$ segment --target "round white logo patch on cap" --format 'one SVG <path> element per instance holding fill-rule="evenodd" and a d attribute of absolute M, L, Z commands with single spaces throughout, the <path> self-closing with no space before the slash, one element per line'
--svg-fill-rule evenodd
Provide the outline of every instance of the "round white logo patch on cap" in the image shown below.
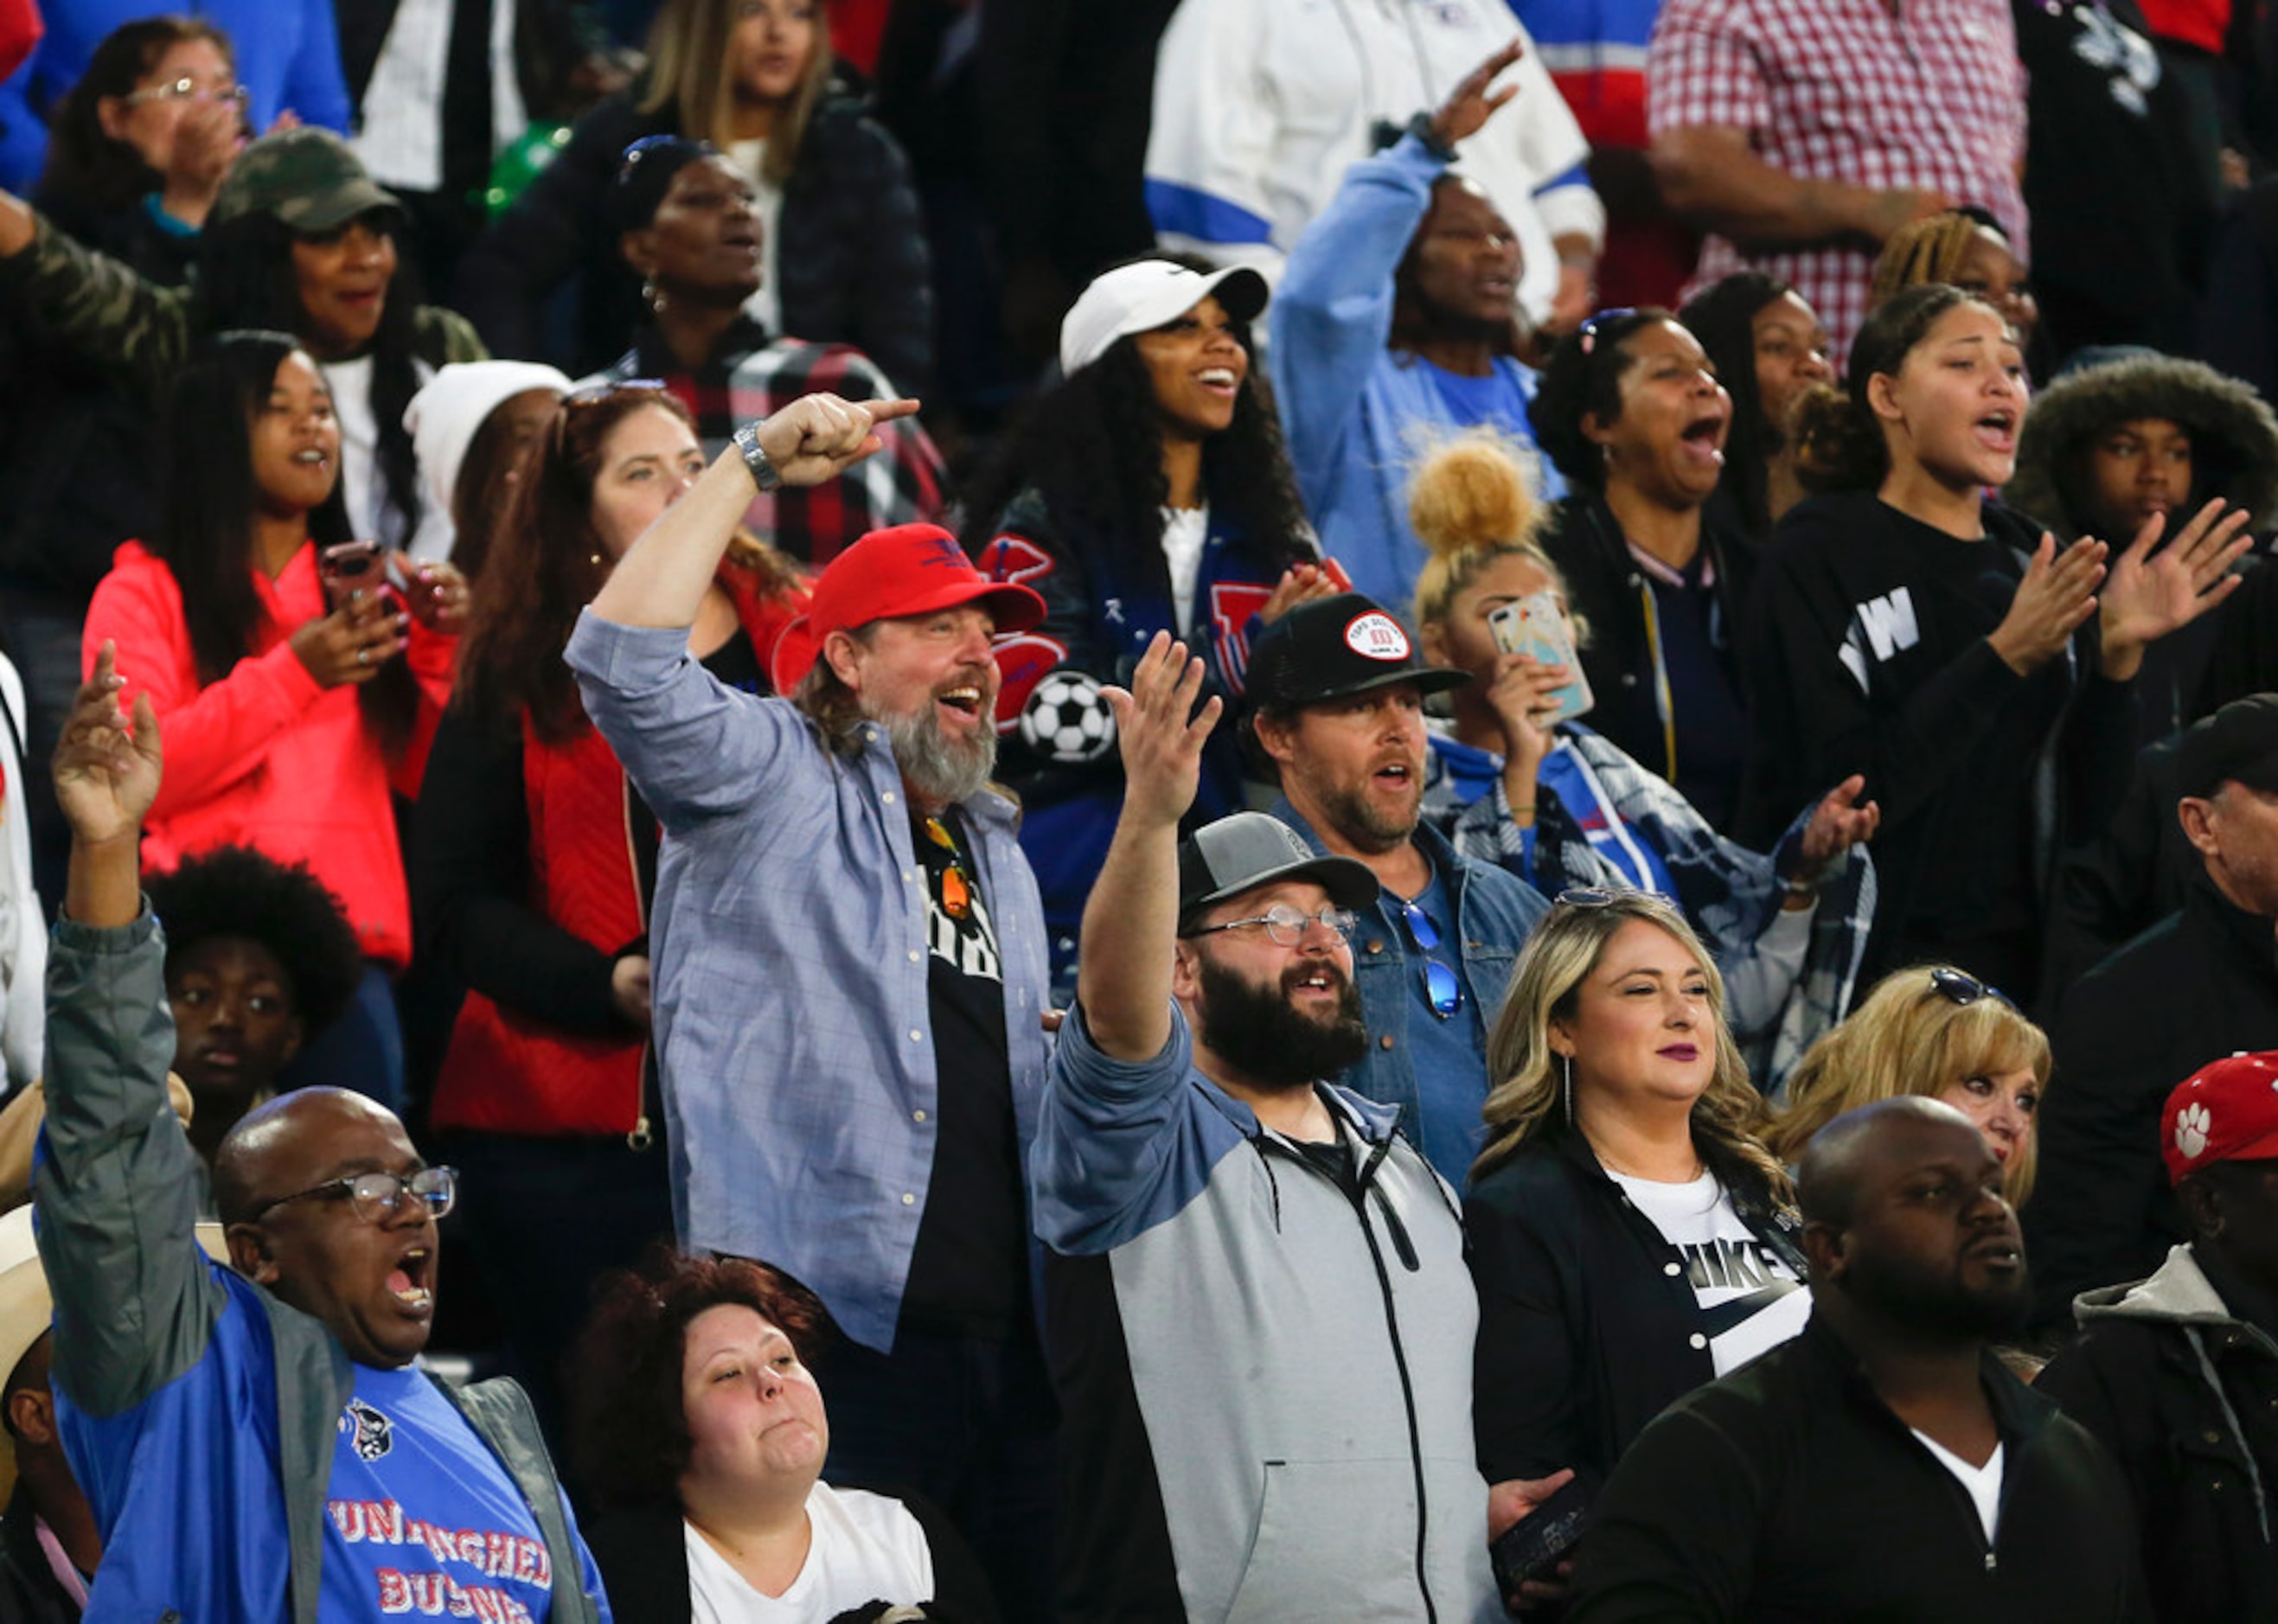
<path fill-rule="evenodd" d="M 2178 1113 L 2175 1132 L 2176 1147 L 2185 1160 L 2194 1160 L 2206 1149 L 2212 1124 L 2211 1115 L 2203 1104 L 2192 1103 Z"/>
<path fill-rule="evenodd" d="M 1344 633 L 1345 641 L 1355 652 L 1370 659 L 1387 662 L 1404 660 L 1410 656 L 1410 647 L 1408 637 L 1396 620 L 1383 612 L 1372 610 L 1357 616 L 1349 622 Z"/>

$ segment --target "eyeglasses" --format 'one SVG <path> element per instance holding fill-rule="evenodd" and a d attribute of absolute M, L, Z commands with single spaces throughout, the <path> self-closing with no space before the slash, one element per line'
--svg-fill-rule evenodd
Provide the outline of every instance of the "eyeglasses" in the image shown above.
<path fill-rule="evenodd" d="M 134 104 L 154 101 L 167 102 L 201 100 L 233 103 L 241 109 L 249 103 L 250 90 L 238 83 L 217 88 L 202 86 L 195 77 L 186 75 L 168 83 L 135 90 L 119 98 L 126 103 Z"/>
<path fill-rule="evenodd" d="M 396 1213 L 406 1192 L 425 1204 L 428 1216 L 438 1220 L 448 1214 L 455 1206 L 456 1170 L 447 1165 L 421 1168 L 408 1178 L 377 1170 L 346 1176 L 266 1203 L 251 1216 L 256 1221 L 279 1206 L 302 1200 L 349 1201 L 356 1217 L 373 1225 L 386 1224 Z"/>
<path fill-rule="evenodd" d="M 1958 1007 L 1965 1007 L 1989 998 L 2016 1013 L 2019 1007 L 2006 994 L 1965 972 L 1948 966 L 1935 966 L 1929 972 L 1931 989 L 1935 995 L 1942 995 Z"/>
<path fill-rule="evenodd" d="M 1342 938 L 1349 937 L 1356 926 L 1356 916 L 1349 911 L 1328 905 L 1311 914 L 1287 903 L 1277 903 L 1259 916 L 1200 927 L 1187 934 L 1193 937 L 1262 926 L 1273 944 L 1284 947 L 1297 947 L 1303 940 L 1308 926 L 1317 924 Z"/>
<path fill-rule="evenodd" d="M 1598 340 L 1601 325 L 1609 325 L 1637 314 L 1635 307 L 1612 307 L 1596 312 L 1583 322 L 1577 330 L 1579 351 L 1585 357 L 1593 355 Z"/>
<path fill-rule="evenodd" d="M 1458 977 L 1449 964 L 1433 956 L 1442 943 L 1438 929 L 1415 902 L 1397 899 L 1407 930 L 1423 958 L 1423 981 L 1430 1009 L 1442 1021 L 1455 1015 L 1463 1006 L 1463 989 Z"/>

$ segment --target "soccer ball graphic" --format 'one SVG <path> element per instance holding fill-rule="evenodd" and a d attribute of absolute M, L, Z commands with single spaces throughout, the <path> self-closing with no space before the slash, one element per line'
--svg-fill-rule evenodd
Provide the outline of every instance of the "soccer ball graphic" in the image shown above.
<path fill-rule="evenodd" d="M 1117 736 L 1113 715 L 1097 679 L 1079 671 L 1056 670 L 1043 678 L 1025 705 L 1020 721 L 1021 736 L 1034 750 L 1058 762 L 1080 763 L 1099 759 L 1112 748 Z"/>

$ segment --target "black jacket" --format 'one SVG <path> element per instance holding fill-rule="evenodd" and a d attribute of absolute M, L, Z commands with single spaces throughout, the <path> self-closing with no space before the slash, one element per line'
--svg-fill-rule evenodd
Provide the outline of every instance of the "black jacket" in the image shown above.
<path fill-rule="evenodd" d="M 1489 1482 L 1538 1477 L 1569 1466 L 1593 1485 L 1601 1481 L 1648 1422 L 1672 1400 L 1716 1378 L 1714 1359 L 1682 1255 L 1603 1170 L 1582 1135 L 1556 1124 L 1473 1186 L 1464 1203 L 1464 1223 L 1480 1312 L 1474 1389 L 1474 1422 L 1481 1466 Z M 1802 1279 L 1806 1271 L 1795 1215 L 1776 1205 L 1761 1174 L 1701 1147 L 1747 1226 Z"/>
<path fill-rule="evenodd" d="M 2119 1465 L 2141 1527 L 2143 1563 L 2157 1616 L 2174 1624 L 2278 1617 L 2278 1343 L 2230 1310 L 2217 1285 L 2220 1260 L 2202 1260 L 2192 1247 L 2178 1247 L 2151 1280 L 2083 1295 L 2078 1304 L 2081 1332 L 2043 1371 L 2035 1385 L 2096 1437 Z"/>
<path fill-rule="evenodd" d="M 2158 1132 L 2168 1093 L 2201 1065 L 2235 1052 L 2278 1049 L 2278 941 L 2273 921 L 2231 906 L 2202 875 L 2190 887 L 2183 907 L 2102 963 L 2066 994 L 2051 1032 L 2056 1066 L 2040 1117 L 2039 1178 L 2022 1216 L 2037 1292 L 2037 1322 L 2065 1326 L 2076 1292 L 2150 1276 L 2174 1244 L 2188 1239 L 2165 1176 Z"/>
<path fill-rule="evenodd" d="M 2005 1449 L 1997 1537 L 1989 1548 L 1976 1506 L 1961 1485 L 1880 1399 L 1840 1338 L 1816 1315 L 1800 1337 L 1678 1402 L 1640 1437 L 1596 1503 L 1578 1552 L 1570 1624 L 1747 1619 L 1753 1623 L 2020 1624 L 2023 1620 L 2082 1623 L 2147 1618 L 2134 1549 L 2135 1531 L 2125 1488 L 2107 1455 L 2083 1429 L 2010 1375 L 1989 1352 L 1981 1374 Z"/>
<path fill-rule="evenodd" d="M 1766 849 L 1797 810 L 1855 773 L 1883 812 L 1874 850 L 1880 897 L 1861 984 L 1915 958 L 1949 958 L 2023 998 L 2035 988 L 2044 901 L 2056 850 L 2101 820 L 2123 792 L 2132 766 L 2133 686 L 2100 678 L 2094 619 L 2077 631 L 2065 654 L 2020 677 L 1986 641 L 2004 618 L 2038 537 L 2038 526 L 1993 503 L 1984 508 L 1984 539 L 1966 542 L 1933 530 L 1861 491 L 1812 498 L 1788 515 L 1759 571 L 1740 639 L 1753 721 L 1743 841 Z"/>
<path fill-rule="evenodd" d="M 675 1505 L 645 1504 L 622 1506 L 594 1518 L 581 1530 L 602 1578 L 615 1624 L 690 1624 L 692 1602 L 683 1517 Z M 923 1527 L 934 1566 L 936 1596 L 923 1605 L 923 1617 L 944 1624 L 990 1624 L 998 1616 L 993 1597 L 974 1556 L 944 1517 L 920 1497 L 897 1495 Z"/>
<path fill-rule="evenodd" d="M 784 333 L 813 341 L 846 343 L 863 350 L 905 393 L 921 393 L 934 370 L 929 253 L 904 155 L 890 135 L 851 99 L 831 97 L 816 108 L 785 187 L 780 219 L 781 319 Z M 677 132 L 677 115 L 669 107 L 651 115 L 638 111 L 636 89 L 602 102 L 577 121 L 568 145 L 507 213 L 489 225 L 460 263 L 457 304 L 496 354 L 536 357 L 545 353 L 547 299 L 576 273 L 584 274 L 575 352 L 554 357 L 574 377 L 601 368 L 623 354 L 643 314 L 637 278 L 622 262 L 607 202 L 626 145 L 646 135 Z"/>
<path fill-rule="evenodd" d="M 2193 881 L 2204 873 L 2203 860 L 2182 835 L 2175 809 L 2179 797 L 2176 741 L 2171 738 L 2140 751 L 2129 788 L 2093 842 L 2069 850 L 2059 864 L 2038 1009 L 2052 1013 L 2072 984 L 2137 935 L 2182 907 Z"/>
<path fill-rule="evenodd" d="M 1656 698 L 1661 686 L 1656 645 L 1647 625 L 1653 599 L 1650 583 L 1630 553 L 1620 525 L 1601 496 L 1578 492 L 1556 504 L 1543 544 L 1565 577 L 1571 610 L 1587 628 L 1588 643 L 1579 653 L 1595 702 L 1587 723 L 1653 772 L 1683 787 L 1682 762 L 1672 760 Z M 1716 626 L 1723 643 L 1725 671 L 1736 694 L 1741 691 L 1737 644 L 1741 611 L 1749 596 L 1754 556 L 1748 546 L 1705 527 L 1701 543 L 1715 572 L 1712 585 Z M 1687 794 L 1696 804 L 1732 803 L 1734 785 L 1727 783 L 1723 796 Z M 1672 693 L 1680 738 L 1685 730 L 1682 691 Z"/>

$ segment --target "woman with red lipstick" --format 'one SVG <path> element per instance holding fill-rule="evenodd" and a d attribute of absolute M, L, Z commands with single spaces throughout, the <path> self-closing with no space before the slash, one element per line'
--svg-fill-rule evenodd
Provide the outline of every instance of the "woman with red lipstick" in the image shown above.
<path fill-rule="evenodd" d="M 1598 890 L 1565 893 L 1526 943 L 1488 1043 L 1487 1146 L 1476 1165 L 1464 1212 L 1480 1308 L 1473 1405 L 1480 1461 L 1490 1479 L 1573 1468 L 1586 1490 L 1597 1487 L 1641 1429 L 1670 1402 L 1799 1331 L 1809 1313 L 1800 1230 L 1786 1173 L 1758 1137 L 1767 1115 L 1725 1025 L 1723 983 L 1701 942 L 1670 903 L 1641 891 Z"/>
<path fill-rule="evenodd" d="M 656 822 L 585 714 L 562 652 L 577 616 L 632 542 L 707 465 L 684 406 L 654 384 L 593 386 L 571 395 L 526 460 L 474 599 L 451 706 L 438 728 L 415 833 L 413 879 L 424 948 L 467 988 L 436 1083 L 430 1119 L 469 1177 L 460 1212 L 532 1399 L 550 1422 L 559 1412 L 558 1360 L 586 1310 L 592 1280 L 673 1231 L 662 1115 L 646 1070 L 650 988 L 647 919 L 659 848 Z M 739 536 L 695 619 L 689 652 L 729 688 L 766 694 L 768 656 L 804 600 L 785 560 Z"/>
<path fill-rule="evenodd" d="M 110 641 L 137 690 L 148 691 L 168 731 L 166 782 L 145 824 L 141 858 L 147 871 L 169 872 L 186 856 L 225 845 L 248 845 L 283 864 L 302 864 L 341 901 L 368 964 L 354 1010 L 333 1028 L 315 1075 L 391 1099 L 401 1094 L 401 1048 L 388 980 L 412 956 L 410 909 L 391 796 L 416 794 L 432 733 L 447 690 L 465 588 L 449 565 L 423 566 L 409 582 L 407 614 L 394 593 L 326 585 L 317 553 L 352 537 L 340 499 L 340 437 L 331 395 L 315 362 L 283 333 L 228 334 L 181 374 L 170 398 L 160 522 L 147 542 L 125 545 L 90 603 L 83 652 L 88 669 Z"/>
<path fill-rule="evenodd" d="M 1238 705 L 1252 636 L 1300 600 L 1334 591 L 1298 500 L 1274 411 L 1254 374 L 1250 327 L 1268 300 L 1265 281 L 1250 270 L 1214 270 L 1150 256 L 1103 272 L 1073 306 L 1061 328 L 1062 383 L 1034 401 L 964 492 L 963 545 L 985 571 L 1040 591 L 1050 608 L 1042 625 L 999 645 L 998 728 L 1007 736 L 1004 773 L 1025 802 L 1021 840 L 1042 888 L 1057 974 L 1070 971 L 1082 905 L 1103 860 L 1122 795 L 1122 770 L 1102 684 L 1125 685 L 1157 630 L 1184 640 L 1209 666 L 1208 692 Z M 1244 774 L 1235 728 L 1221 727 L 1206 753 L 1196 816 L 1204 821 L 1242 807 Z"/>
<path fill-rule="evenodd" d="M 1847 393 L 1808 398 L 1797 424 L 1805 478 L 1823 492 L 1788 515 L 1762 567 L 1741 641 L 1753 704 L 1745 840 L 1775 833 L 1797 803 L 1854 774 L 1884 811 L 1876 854 L 1882 890 L 1865 974 L 1915 961 L 1953 963 L 1994 986 L 2037 987 L 2048 864 L 2069 833 L 2094 828 L 2123 791 L 2134 753 L 2135 679 L 2147 646 L 2207 613 L 2237 586 L 2228 569 L 2248 547 L 2244 515 L 2211 502 L 2171 527 L 2154 519 L 2118 550 L 2087 537 L 2066 545 L 1985 495 L 2011 479 L 2030 396 L 2014 332 L 1995 309 L 1951 286 L 1904 291 L 1870 315 L 1850 351 Z"/>
<path fill-rule="evenodd" d="M 1697 340 L 1665 310 L 1601 311 L 1558 344 L 1529 410 L 1536 438 L 1573 491 L 1553 508 L 1543 545 L 1566 576 L 1576 615 L 1593 629 L 1581 661 L 1596 701 L 1592 724 L 1634 759 L 1670 782 L 1719 831 L 1731 829 L 1740 782 L 1744 713 L 1733 644 L 1751 562 L 1746 545 L 1710 531 L 1702 515 L 1721 478 L 1732 405 Z"/>
<path fill-rule="evenodd" d="M 1896 972 L 1879 983 L 1850 1017 L 1816 1042 L 1790 1079 L 1787 1109 L 1765 1138 L 1772 1151 L 1791 1165 L 1799 1163 L 1813 1135 L 1836 1117 L 1874 1102 L 1907 1094 L 1925 1095 L 1952 1104 L 1976 1125 L 2004 1168 L 2004 1193 L 2012 1205 L 2021 1208 L 2030 1194 L 2037 1164 L 2037 1111 L 2048 1086 L 2053 1060 L 2048 1039 L 2006 995 L 1951 965 L 1928 965 Z"/>

